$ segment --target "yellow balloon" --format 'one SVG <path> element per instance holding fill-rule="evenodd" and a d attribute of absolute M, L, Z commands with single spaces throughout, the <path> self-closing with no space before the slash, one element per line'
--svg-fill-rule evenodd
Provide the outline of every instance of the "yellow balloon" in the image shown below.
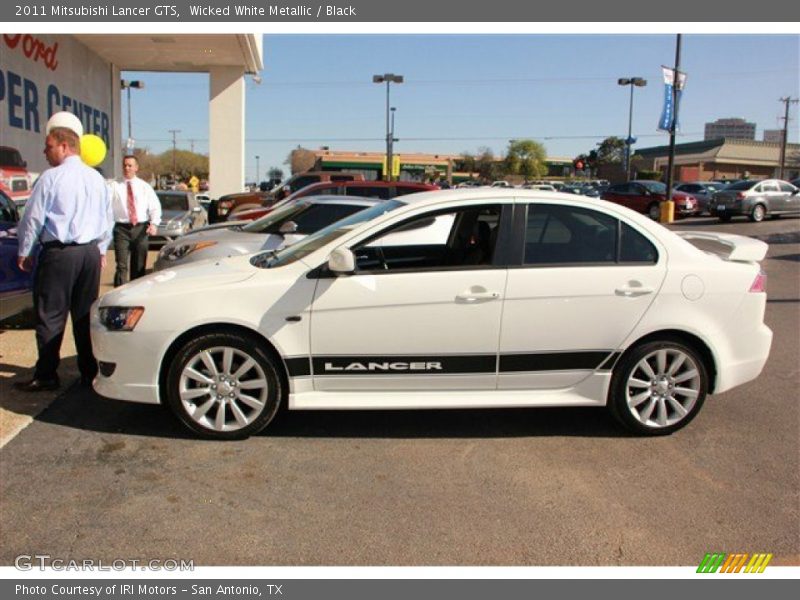
<path fill-rule="evenodd" d="M 80 139 L 80 146 L 81 150 L 80 154 L 83 161 L 90 167 L 94 167 L 102 163 L 106 155 L 107 149 L 103 139 L 96 135 L 92 134 L 84 134 Z"/>

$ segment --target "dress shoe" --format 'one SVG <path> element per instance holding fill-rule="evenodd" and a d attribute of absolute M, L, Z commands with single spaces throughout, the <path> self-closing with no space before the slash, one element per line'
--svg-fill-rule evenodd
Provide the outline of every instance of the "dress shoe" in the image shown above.
<path fill-rule="evenodd" d="M 32 378 L 32 380 L 24 382 L 15 382 L 12 386 L 16 389 L 25 392 L 29 392 L 52 391 L 56 390 L 60 387 L 60 383 L 58 379 L 45 380 Z"/>

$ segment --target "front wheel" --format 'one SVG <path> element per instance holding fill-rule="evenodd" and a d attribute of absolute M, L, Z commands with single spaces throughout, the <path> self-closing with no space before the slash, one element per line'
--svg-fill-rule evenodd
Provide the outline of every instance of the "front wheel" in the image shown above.
<path fill-rule="evenodd" d="M 608 407 L 613 416 L 632 432 L 645 435 L 667 435 L 687 425 L 697 414 L 703 405 L 708 389 L 708 377 L 706 368 L 700 356 L 693 348 L 672 339 L 643 343 L 629 351 L 620 361 L 613 373 L 608 400 Z"/>
<path fill-rule="evenodd" d="M 210 439 L 243 439 L 262 430 L 273 419 L 280 405 L 281 392 L 280 381 L 272 360 L 259 341 L 253 337 L 221 333 L 212 333 L 200 336 L 186 343 L 178 352 L 169 369 L 167 377 L 167 404 L 180 421 L 195 433 Z"/>

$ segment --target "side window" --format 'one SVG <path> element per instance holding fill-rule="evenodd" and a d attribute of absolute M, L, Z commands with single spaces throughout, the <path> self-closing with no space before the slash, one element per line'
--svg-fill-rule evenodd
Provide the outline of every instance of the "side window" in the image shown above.
<path fill-rule="evenodd" d="M 468 206 L 462 209 L 424 215 L 410 219 L 366 241 L 353 249 L 356 259 L 357 272 L 387 272 L 409 270 L 435 270 L 492 265 L 501 213 L 501 205 Z"/>
<path fill-rule="evenodd" d="M 576 207 L 541 204 L 535 204 L 528 207 L 524 262 L 527 265 L 558 266 L 591 264 L 595 265 L 629 263 L 640 263 L 655 264 L 658 260 L 658 253 L 655 246 L 644 236 L 628 225 L 611 216 L 593 210 Z"/>
<path fill-rule="evenodd" d="M 297 226 L 296 233 L 309 235 L 333 223 L 362 210 L 367 207 L 362 206 L 331 204 L 311 204 L 309 208 L 298 215 L 293 220 Z"/>
<path fill-rule="evenodd" d="M 526 233 L 524 263 L 530 265 L 588 264 L 616 263 L 617 254 L 617 233 L 618 221 L 614 218 L 599 212 L 576 207 L 551 205 L 529 205 Z"/>
<path fill-rule="evenodd" d="M 769 183 L 765 183 L 761 184 L 762 190 L 762 191 L 767 192 L 775 192 L 779 191 L 778 186 L 773 182 L 767 182 Z"/>
<path fill-rule="evenodd" d="M 18 220 L 16 207 L 11 199 L 4 194 L 0 194 L 0 221 L 16 223 Z"/>
<path fill-rule="evenodd" d="M 609 187 L 607 191 L 611 193 L 623 194 L 628 192 L 628 184 L 618 184 Z"/>
<path fill-rule="evenodd" d="M 646 263 L 655 264 L 658 259 L 658 254 L 656 248 L 649 240 L 625 223 L 621 223 L 619 263 Z"/>
<path fill-rule="evenodd" d="M 780 190 L 782 192 L 794 193 L 797 189 L 792 184 L 785 182 L 779 182 Z"/>
<path fill-rule="evenodd" d="M 291 185 L 292 190 L 299 190 L 309 185 L 318 181 L 317 177 L 312 176 L 310 177 L 300 177 L 295 180 Z"/>

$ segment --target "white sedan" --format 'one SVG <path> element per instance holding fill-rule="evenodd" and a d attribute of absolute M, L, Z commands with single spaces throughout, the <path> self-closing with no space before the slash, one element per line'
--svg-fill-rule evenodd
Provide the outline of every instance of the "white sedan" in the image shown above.
<path fill-rule="evenodd" d="M 765 243 L 733 234 L 675 233 L 620 205 L 563 194 L 484 188 L 418 194 L 404 198 L 405 206 L 390 207 L 391 201 L 357 213 L 279 251 L 191 264 L 142 277 L 103 296 L 92 309 L 92 339 L 101 370 L 93 385 L 103 396 L 138 402 L 167 404 L 185 426 L 205 437 L 228 439 L 248 437 L 266 427 L 282 403 L 289 409 L 367 409 L 574 406 L 606 406 L 623 425 L 639 434 L 668 434 L 694 419 L 709 393 L 720 393 L 758 377 L 767 359 L 773 334 L 763 323 L 766 299 L 765 277 L 758 264 L 768 251 Z M 701 251 L 692 237 L 716 249 Z"/>

